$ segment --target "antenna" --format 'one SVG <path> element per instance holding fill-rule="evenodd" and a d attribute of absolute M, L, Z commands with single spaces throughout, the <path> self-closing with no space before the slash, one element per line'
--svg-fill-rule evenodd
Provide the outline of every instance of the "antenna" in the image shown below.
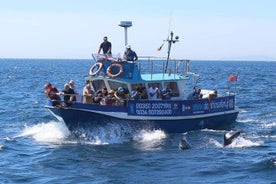
<path fill-rule="evenodd" d="M 170 56 L 171 47 L 172 43 L 178 42 L 179 41 L 179 37 L 177 36 L 176 35 L 174 39 L 173 36 L 173 34 L 175 33 L 171 32 L 170 35 L 170 39 L 169 36 L 167 40 L 168 44 L 168 50 L 166 63 L 165 68 L 165 73 L 167 71 L 168 63 Z"/>
<path fill-rule="evenodd" d="M 124 27 L 125 31 L 125 47 L 128 43 L 127 34 L 127 28 L 132 26 L 132 21 L 121 21 L 119 25 L 119 26 Z"/>

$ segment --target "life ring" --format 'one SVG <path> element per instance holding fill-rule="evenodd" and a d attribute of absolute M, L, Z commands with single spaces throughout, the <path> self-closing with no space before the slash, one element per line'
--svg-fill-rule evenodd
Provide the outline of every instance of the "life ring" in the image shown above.
<path fill-rule="evenodd" d="M 123 68 L 121 64 L 115 63 L 113 64 L 111 64 L 107 69 L 107 75 L 112 78 L 116 78 L 120 76 L 123 72 Z M 119 68 L 119 72 L 115 73 L 117 74 L 112 74 L 111 71 L 112 71 L 114 67 L 118 67 Z"/>
<path fill-rule="evenodd" d="M 98 62 L 94 64 L 90 69 L 89 74 L 92 76 L 94 76 L 100 72 L 103 66 L 104 65 L 100 62 Z M 97 66 L 98 68 L 94 73 L 94 70 Z"/>

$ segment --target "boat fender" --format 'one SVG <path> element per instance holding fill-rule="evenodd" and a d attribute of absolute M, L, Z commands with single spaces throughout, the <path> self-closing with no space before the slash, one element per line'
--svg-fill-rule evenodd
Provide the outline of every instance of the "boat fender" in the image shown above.
<path fill-rule="evenodd" d="M 107 69 L 107 75 L 112 78 L 116 78 L 120 76 L 123 72 L 123 68 L 121 64 L 115 63 L 113 64 L 111 64 Z M 114 67 L 118 67 L 119 68 L 119 72 L 118 72 L 114 74 L 111 73 L 111 71 L 112 71 Z"/>
<path fill-rule="evenodd" d="M 104 65 L 100 62 L 95 63 L 90 69 L 89 74 L 89 75 L 94 76 L 98 74 L 101 70 L 103 66 Z M 94 70 L 97 66 L 97 69 L 94 73 Z"/>

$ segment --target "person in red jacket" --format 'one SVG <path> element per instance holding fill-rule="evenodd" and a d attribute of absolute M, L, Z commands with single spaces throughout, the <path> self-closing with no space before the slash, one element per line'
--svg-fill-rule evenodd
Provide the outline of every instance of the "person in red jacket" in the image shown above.
<path fill-rule="evenodd" d="M 59 94 L 59 92 L 56 87 L 52 85 L 52 84 L 48 82 L 49 83 L 45 84 L 45 94 L 46 98 L 52 101 L 53 106 L 56 106 L 61 104 L 61 100 Z"/>

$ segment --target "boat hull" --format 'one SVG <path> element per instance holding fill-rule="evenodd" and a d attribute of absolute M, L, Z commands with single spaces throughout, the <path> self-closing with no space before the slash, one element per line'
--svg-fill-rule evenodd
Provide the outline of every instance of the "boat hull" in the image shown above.
<path fill-rule="evenodd" d="M 130 116 L 123 112 L 107 112 L 97 111 L 69 108 L 57 108 L 49 106 L 45 107 L 58 119 L 66 124 L 71 131 L 80 128 L 92 128 L 96 126 L 104 126 L 110 123 L 115 124 L 113 123 L 134 127 L 137 129 L 141 128 L 146 129 L 159 129 L 163 130 L 168 133 L 181 133 L 189 131 L 204 129 L 216 129 L 223 128 L 226 126 L 230 126 L 236 119 L 240 110 L 236 109 L 231 111 L 206 114 L 194 116 L 186 116 L 174 117 L 168 118 L 164 117 Z"/>

